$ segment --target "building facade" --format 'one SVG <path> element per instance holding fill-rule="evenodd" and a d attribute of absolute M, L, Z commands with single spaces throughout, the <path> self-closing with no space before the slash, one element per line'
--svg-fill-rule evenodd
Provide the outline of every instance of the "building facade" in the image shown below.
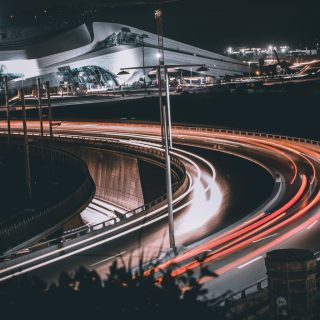
<path fill-rule="evenodd" d="M 152 82 L 154 71 L 147 66 L 157 65 L 159 60 L 158 51 L 158 39 L 156 34 L 151 33 L 121 24 L 102 22 L 96 22 L 89 24 L 83 24 L 58 34 L 40 37 L 37 41 L 32 40 L 26 41 L 17 39 L 13 42 L 0 45 L 0 64 L 8 75 L 21 75 L 12 77 L 9 84 L 10 89 L 35 86 L 37 77 L 41 77 L 41 82 L 50 81 L 51 87 L 70 86 L 79 90 L 111 89 L 123 85 L 131 85 L 140 81 L 147 83 Z M 204 79 L 208 77 L 220 79 L 225 76 L 236 76 L 245 74 L 248 69 L 247 65 L 238 60 L 175 41 L 164 37 L 164 56 L 166 64 L 204 64 L 208 70 L 197 73 L 196 68 L 184 67 L 176 69 L 174 73 L 182 78 L 183 74 L 191 76 L 197 74 Z M 129 68 L 132 67 L 143 67 L 139 69 L 128 70 L 128 74 L 120 76 L 118 74 L 122 68 Z"/>

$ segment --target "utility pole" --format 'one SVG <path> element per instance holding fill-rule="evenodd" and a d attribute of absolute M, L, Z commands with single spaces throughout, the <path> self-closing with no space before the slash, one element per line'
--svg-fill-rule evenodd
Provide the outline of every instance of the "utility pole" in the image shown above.
<path fill-rule="evenodd" d="M 160 118 L 161 122 L 161 129 L 162 143 L 165 149 L 166 175 L 167 198 L 168 204 L 168 211 L 169 233 L 169 240 L 170 246 L 174 253 L 177 254 L 177 250 L 175 242 L 174 230 L 173 207 L 172 191 L 171 168 L 170 150 L 172 146 L 171 141 L 171 133 L 170 106 L 169 83 L 169 79 L 167 69 L 164 65 L 164 54 L 163 31 L 163 17 L 161 8 L 155 11 L 155 17 L 157 24 L 158 39 L 159 61 L 158 73 L 159 91 Z M 166 105 L 163 100 L 162 79 L 162 73 L 162 68 L 164 72 L 164 79 L 166 83 Z"/>
<path fill-rule="evenodd" d="M 167 103 L 166 116 L 168 123 L 168 132 L 167 134 L 169 142 L 169 148 L 172 149 L 172 142 L 171 123 L 171 110 L 170 97 L 169 78 L 168 68 L 166 66 L 164 69 L 165 73 L 166 91 L 166 101 Z"/>
<path fill-rule="evenodd" d="M 50 89 L 50 85 L 48 80 L 45 85 L 46 90 L 47 102 L 48 112 L 49 128 L 50 138 L 53 138 L 52 121 L 52 113 L 51 104 Z"/>
<path fill-rule="evenodd" d="M 174 231 L 173 208 L 172 186 L 171 175 L 171 164 L 170 159 L 171 157 L 170 152 L 172 148 L 171 129 L 170 104 L 169 78 L 168 71 L 169 68 L 174 68 L 189 67 L 191 66 L 204 68 L 204 64 L 192 64 L 182 65 L 184 64 L 176 65 L 165 65 L 159 58 L 159 64 L 147 66 L 148 69 L 156 69 L 159 85 L 160 120 L 161 131 L 162 145 L 165 150 L 166 176 L 167 195 L 168 205 L 169 234 L 170 246 L 173 250 L 176 255 L 177 251 L 175 243 Z M 163 93 L 161 79 L 161 70 L 165 76 L 166 88 L 166 102 L 163 98 Z M 117 74 L 123 74 L 127 70 L 138 69 L 142 69 L 143 67 L 139 66 L 135 67 L 120 68 L 121 71 Z"/>
<path fill-rule="evenodd" d="M 6 75 L 4 78 L 5 100 L 6 104 L 7 118 L 7 123 L 8 139 L 8 143 L 10 146 L 11 138 L 11 132 L 10 115 L 9 97 L 8 92 L 8 79 Z"/>
<path fill-rule="evenodd" d="M 41 89 L 40 78 L 37 78 L 37 83 L 38 99 L 39 117 L 40 123 L 40 127 L 41 141 L 40 139 L 41 147 L 41 154 L 43 151 L 43 138 L 44 134 L 43 125 L 42 106 L 41 95 Z"/>
<path fill-rule="evenodd" d="M 158 47 L 159 67 L 157 68 L 158 84 L 159 99 L 160 117 L 160 124 L 161 130 L 162 144 L 163 148 L 165 146 L 164 137 L 164 129 L 163 125 L 164 121 L 163 106 L 163 92 L 162 85 L 161 68 L 164 64 L 164 60 L 163 39 L 163 31 L 162 14 L 162 10 L 158 8 L 155 12 L 155 17 L 157 25 L 158 43 Z"/>
<path fill-rule="evenodd" d="M 28 197 L 30 201 L 32 196 L 31 183 L 30 162 L 29 151 L 28 139 L 27 132 L 26 113 L 25 104 L 24 93 L 23 89 L 20 89 L 20 96 L 22 107 L 23 128 L 24 138 L 24 148 L 25 166 L 26 184 L 28 196 Z"/>

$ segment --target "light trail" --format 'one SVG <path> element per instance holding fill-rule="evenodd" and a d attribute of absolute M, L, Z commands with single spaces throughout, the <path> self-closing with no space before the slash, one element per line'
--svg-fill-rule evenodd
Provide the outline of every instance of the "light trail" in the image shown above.
<path fill-rule="evenodd" d="M 315 184 L 319 171 L 320 149 L 314 146 L 283 140 L 275 141 L 265 137 L 243 136 L 234 134 L 203 131 L 193 129 L 183 130 L 173 128 L 174 143 L 188 144 L 188 140 L 194 141 L 195 145 L 204 146 L 206 141 L 213 143 L 217 141 L 226 147 L 226 150 L 216 150 L 222 152 L 230 152 L 233 143 L 237 144 L 236 152 L 240 154 L 247 148 L 263 155 L 269 153 L 271 157 L 278 157 L 288 170 L 286 178 L 292 194 L 270 213 L 266 212 L 259 212 L 213 238 L 200 244 L 175 258 L 162 263 L 158 267 L 164 268 L 173 262 L 178 263 L 185 262 L 182 266 L 174 271 L 173 275 L 178 275 L 188 270 L 204 265 L 213 264 L 217 261 L 223 265 L 216 270 L 219 275 L 235 269 L 241 269 L 263 258 L 266 251 L 280 245 L 293 238 L 303 230 L 309 231 L 315 227 L 320 219 L 320 212 L 311 217 L 307 215 L 319 204 L 320 198 L 319 186 Z M 78 124 L 64 122 L 57 131 L 72 133 L 77 131 L 82 137 L 84 129 L 88 134 L 118 138 L 125 138 L 123 142 L 128 143 L 128 139 L 133 138 L 138 140 L 129 143 L 142 144 L 149 147 L 158 148 L 155 144 L 149 141 L 159 142 L 159 127 L 155 125 L 148 125 L 104 123 L 98 124 L 82 123 Z M 210 189 L 210 184 L 203 176 L 203 167 L 208 169 L 210 173 L 210 179 L 215 180 L 215 171 L 211 171 L 206 159 L 199 159 L 196 154 L 188 154 L 180 147 L 172 151 L 195 169 L 195 175 L 190 176 L 191 182 L 188 191 L 189 196 L 201 187 L 204 193 Z M 68 252 L 65 257 L 55 257 L 48 261 L 42 261 L 37 265 L 26 265 L 26 269 L 22 270 L 18 274 L 27 272 L 46 265 L 101 244 L 107 242 L 144 227 L 167 217 L 166 212 L 150 221 L 129 230 L 119 229 L 119 233 L 106 239 L 98 238 L 91 238 L 97 240 L 94 244 L 78 242 L 83 248 L 66 246 L 60 250 L 76 249 L 72 252 Z M 188 260 L 204 252 L 208 252 L 202 262 Z M 182 210 L 193 203 L 191 199 L 174 210 Z M 192 161 L 197 165 L 198 162 L 202 163 L 202 168 L 193 166 Z M 108 233 L 105 231 L 102 236 L 106 237 Z M 37 262 L 28 260 L 30 264 Z M 226 255 L 229 259 L 222 260 Z M 49 257 L 42 256 L 42 260 Z M 249 253 L 244 252 L 251 249 Z M 55 254 L 60 252 L 55 250 Z M 196 181 L 200 182 L 199 186 Z"/>
<path fill-rule="evenodd" d="M 211 249 L 236 238 L 239 236 L 242 236 L 226 246 L 219 249 L 218 252 L 244 239 L 271 224 L 283 217 L 284 217 L 285 213 L 291 206 L 295 204 L 302 195 L 305 190 L 307 184 L 307 180 L 304 175 L 302 178 L 302 184 L 299 190 L 295 196 L 289 201 L 279 209 L 272 213 L 266 216 L 262 213 L 258 216 L 263 219 L 260 219 L 246 226 L 237 227 L 237 230 L 229 230 L 227 234 L 222 234 L 219 238 L 215 238 L 201 245 L 190 251 L 164 263 L 159 265 L 155 269 L 155 271 L 158 271 L 169 266 L 170 265 L 179 263 L 200 253 Z M 181 269 L 179 270 L 184 270 L 183 272 L 177 271 L 177 274 L 181 274 L 190 268 L 193 268 L 200 265 L 197 261 L 189 264 Z M 217 251 L 209 253 L 204 262 L 212 260 L 211 256 L 212 257 Z M 240 243 L 243 245 L 248 243 L 248 241 Z M 230 249 L 229 251 L 224 251 L 225 254 L 230 253 Z M 238 247 L 234 246 L 232 248 L 233 250 Z M 213 256 L 216 258 L 219 256 Z M 253 241 L 257 239 L 252 239 Z M 176 272 L 174 270 L 174 275 Z"/>
<path fill-rule="evenodd" d="M 83 245 L 88 242 L 92 241 L 93 239 L 103 237 L 103 236 L 112 232 L 116 229 L 123 229 L 128 225 L 132 224 L 132 221 L 119 227 L 107 231 L 92 237 L 64 247 L 42 255 L 28 260 L 10 267 L 4 268 L 0 270 L 0 274 L 7 272 L 16 268 L 19 268 L 29 264 L 40 260 L 77 246 Z M 141 227 L 132 229 L 127 232 L 120 233 L 119 235 L 110 239 L 106 239 L 95 243 L 91 245 L 85 246 L 68 254 L 65 254 L 57 258 L 55 258 L 45 263 L 41 263 L 36 267 L 26 269 L 22 271 L 18 274 L 24 273 L 63 259 L 102 244 L 111 241 L 112 239 L 121 237 L 121 236 L 140 229 L 145 226 L 160 220 L 167 217 L 167 213 L 152 221 L 149 223 L 145 223 Z M 199 167 L 195 162 L 190 159 L 175 152 L 173 153 L 193 165 L 196 169 L 197 174 L 196 179 L 200 179 L 201 175 L 201 171 Z M 165 205 L 158 209 L 134 221 L 133 223 L 138 220 L 142 221 L 149 217 L 150 217 L 165 209 L 167 206 Z M 173 201 L 174 204 L 178 202 L 182 199 L 193 190 L 194 186 L 194 182 L 185 193 Z M 185 208 L 191 204 L 195 200 L 193 199 L 177 208 L 175 208 L 173 212 L 175 213 Z M 213 166 L 211 164 L 210 167 L 215 175 Z M 187 154 L 192 155 L 190 152 L 182 151 Z M 0 279 L 1 281 L 9 278 L 5 277 Z M 197 156 L 195 158 L 202 159 L 201 157 Z M 209 163 L 204 159 L 203 159 L 206 164 Z"/>
<path fill-rule="evenodd" d="M 238 269 L 241 269 L 259 260 L 263 258 L 263 256 L 260 256 L 247 262 L 239 266 L 238 265 Z"/>
<path fill-rule="evenodd" d="M 252 243 L 255 243 L 268 239 L 272 237 L 274 237 L 278 235 L 278 233 L 277 233 L 270 235 L 260 239 L 252 241 L 254 242 Z"/>
<path fill-rule="evenodd" d="M 320 219 L 320 213 L 318 213 L 309 219 L 298 226 L 286 232 L 286 233 L 274 240 L 255 250 L 239 259 L 238 259 L 231 263 L 226 265 L 223 267 L 216 270 L 216 273 L 220 275 L 227 272 L 243 262 L 248 260 L 255 256 L 266 252 L 270 249 L 279 245 L 300 232 L 313 222 Z M 294 217 L 296 219 L 320 201 L 320 194 L 319 192 L 315 199 L 304 210 L 300 211 L 298 216 Z"/>

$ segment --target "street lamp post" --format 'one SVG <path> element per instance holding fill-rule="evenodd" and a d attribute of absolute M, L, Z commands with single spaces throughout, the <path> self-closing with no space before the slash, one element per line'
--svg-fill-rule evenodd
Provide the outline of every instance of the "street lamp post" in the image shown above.
<path fill-rule="evenodd" d="M 171 130 L 170 97 L 169 78 L 168 69 L 170 68 L 191 67 L 189 66 L 198 67 L 204 67 L 204 64 L 172 65 L 166 65 L 163 63 L 151 66 L 147 66 L 147 68 L 156 69 L 157 73 L 159 89 L 160 120 L 162 143 L 163 147 L 165 151 L 166 175 L 167 194 L 168 206 L 169 234 L 170 247 L 176 255 L 177 254 L 177 250 L 175 242 L 173 216 L 173 203 L 172 192 L 171 169 L 171 155 L 172 143 Z M 165 77 L 166 87 L 165 85 L 166 95 L 166 103 L 164 103 L 163 95 L 163 91 L 161 77 L 161 70 Z M 129 69 L 141 69 L 141 67 L 132 67 L 128 68 L 121 68 L 122 72 Z"/>
<path fill-rule="evenodd" d="M 167 107 L 166 111 L 167 115 L 166 116 L 168 123 L 168 132 L 169 148 L 172 149 L 172 141 L 171 122 L 171 112 L 170 93 L 170 89 L 169 84 L 170 86 L 169 79 L 170 81 L 169 76 L 168 68 L 165 67 L 164 69 L 165 73 L 166 93 L 166 99 Z"/>
<path fill-rule="evenodd" d="M 154 13 L 155 18 L 157 26 L 158 44 L 158 51 L 157 55 L 159 64 L 157 68 L 158 72 L 158 86 L 159 98 L 160 118 L 161 132 L 162 142 L 162 146 L 165 147 L 165 143 L 164 139 L 165 139 L 164 125 L 163 125 L 166 120 L 163 111 L 163 96 L 162 79 L 161 74 L 164 70 L 163 71 L 164 61 L 164 52 L 163 31 L 163 20 L 162 11 L 161 9 L 157 9 Z"/>
<path fill-rule="evenodd" d="M 201 64 L 175 65 L 164 65 L 164 49 L 162 31 L 162 11 L 159 9 L 155 11 L 155 18 L 157 22 L 158 36 L 158 53 L 159 61 L 158 65 L 148 66 L 143 66 L 142 68 L 148 68 L 157 70 L 159 94 L 160 118 L 160 122 L 162 142 L 165 152 L 166 174 L 167 199 L 168 203 L 169 240 L 170 247 L 176 255 L 177 251 L 175 240 L 174 231 L 173 206 L 172 186 L 171 173 L 171 156 L 170 152 L 172 148 L 171 123 L 169 77 L 168 70 L 169 68 L 190 67 L 195 66 L 200 67 L 205 65 Z M 163 94 L 163 90 L 161 78 L 162 75 L 164 75 L 166 95 L 166 103 L 164 103 Z M 133 69 L 142 69 L 139 67 L 132 67 L 128 68 L 121 68 L 122 71 Z"/>
<path fill-rule="evenodd" d="M 163 21 L 163 15 L 161 9 L 157 9 L 155 12 L 155 18 L 157 25 L 158 41 L 159 65 L 158 69 L 159 95 L 160 113 L 161 127 L 162 143 L 165 149 L 166 175 L 167 198 L 168 202 L 168 214 L 169 234 L 169 238 L 170 248 L 173 250 L 174 254 L 177 254 L 177 250 L 175 241 L 174 230 L 173 207 L 172 191 L 171 168 L 171 158 L 170 151 L 172 147 L 171 126 L 170 99 L 168 69 L 164 65 L 164 56 Z M 162 69 L 164 72 L 164 77 L 166 85 L 166 104 L 163 103 L 163 96 L 161 78 L 161 73 Z"/>
<path fill-rule="evenodd" d="M 5 98 L 7 114 L 7 122 L 8 140 L 8 144 L 10 144 L 11 136 L 11 132 L 10 115 L 9 97 L 8 92 L 8 80 L 6 75 L 4 78 L 4 80 Z"/>

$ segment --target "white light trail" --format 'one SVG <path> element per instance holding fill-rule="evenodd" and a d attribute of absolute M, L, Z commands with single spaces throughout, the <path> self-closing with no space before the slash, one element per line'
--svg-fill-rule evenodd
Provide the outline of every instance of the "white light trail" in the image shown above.
<path fill-rule="evenodd" d="M 236 268 L 241 269 L 259 260 L 263 258 L 263 256 L 260 256 L 256 258 L 249 261 L 244 264 L 241 265 Z"/>
<path fill-rule="evenodd" d="M 279 234 L 277 233 L 270 235 L 257 240 L 254 240 L 253 243 L 256 243 L 267 239 L 275 236 Z"/>

